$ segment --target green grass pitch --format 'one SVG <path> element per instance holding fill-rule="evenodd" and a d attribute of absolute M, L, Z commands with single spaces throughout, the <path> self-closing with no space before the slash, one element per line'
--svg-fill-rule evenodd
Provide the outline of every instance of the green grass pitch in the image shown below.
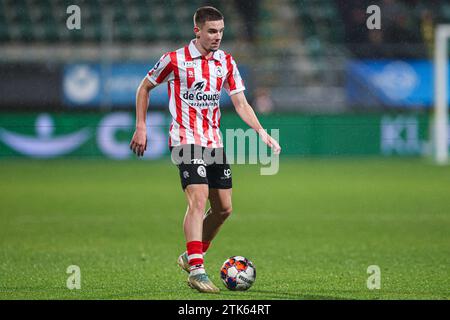
<path fill-rule="evenodd" d="M 450 299 L 450 167 L 436 167 L 422 159 L 283 159 L 277 176 L 261 176 L 257 165 L 233 165 L 233 214 L 224 226 L 206 256 L 206 267 L 213 280 L 222 290 L 219 295 L 200 294 L 186 286 L 186 274 L 176 266 L 176 259 L 185 247 L 182 226 L 185 204 L 176 167 L 167 160 L 154 162 L 138 161 L 117 162 L 102 160 L 57 160 L 53 161 L 5 160 L 0 163 L 0 299 Z M 219 277 L 219 269 L 226 258 L 233 255 L 242 255 L 253 261 L 257 270 L 257 280 L 248 292 L 233 292 L 224 288 Z M 68 290 L 66 268 L 75 264 L 81 268 L 81 290 Z M 381 289 L 372 291 L 366 287 L 369 265 L 379 265 L 381 272 Z"/>

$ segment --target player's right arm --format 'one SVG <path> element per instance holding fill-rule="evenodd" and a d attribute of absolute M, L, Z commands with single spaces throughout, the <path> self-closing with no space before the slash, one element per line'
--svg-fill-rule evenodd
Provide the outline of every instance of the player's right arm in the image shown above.
<path fill-rule="evenodd" d="M 151 90 L 157 86 L 149 81 L 146 76 L 141 82 L 137 90 L 136 95 L 136 128 L 130 143 L 130 147 L 137 156 L 143 156 L 144 153 L 147 147 L 147 140 L 146 117 L 148 107 L 149 95 L 150 90 Z"/>
<path fill-rule="evenodd" d="M 165 53 L 160 59 L 153 68 L 149 71 L 147 76 L 141 81 L 136 93 L 136 129 L 130 143 L 130 149 L 138 156 L 143 156 L 147 146 L 147 133 L 146 120 L 149 98 L 149 92 L 158 85 L 164 82 L 170 81 L 173 77 L 173 68 L 171 60 L 172 59 L 170 53 Z"/>

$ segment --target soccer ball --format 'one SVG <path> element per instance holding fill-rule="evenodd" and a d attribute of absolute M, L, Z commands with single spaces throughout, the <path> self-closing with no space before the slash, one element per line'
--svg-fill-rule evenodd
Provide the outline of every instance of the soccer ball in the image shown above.
<path fill-rule="evenodd" d="M 253 284 L 256 278 L 256 270 L 252 262 L 246 258 L 241 256 L 233 256 L 226 260 L 223 265 L 220 272 L 221 278 L 225 286 L 230 290 L 240 291 L 244 291 L 250 288 Z"/>

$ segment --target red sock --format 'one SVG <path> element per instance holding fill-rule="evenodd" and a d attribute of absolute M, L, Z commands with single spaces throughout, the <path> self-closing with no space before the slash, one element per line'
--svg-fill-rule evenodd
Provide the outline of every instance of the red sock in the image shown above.
<path fill-rule="evenodd" d="M 203 246 L 201 241 L 189 241 L 191 242 L 187 242 L 186 248 L 187 247 L 188 262 L 190 266 L 201 265 L 203 265 L 204 261 L 203 260 Z"/>
<path fill-rule="evenodd" d="M 203 253 L 207 253 L 206 252 L 210 246 L 211 242 L 207 242 L 203 241 L 202 244 L 202 249 Z"/>

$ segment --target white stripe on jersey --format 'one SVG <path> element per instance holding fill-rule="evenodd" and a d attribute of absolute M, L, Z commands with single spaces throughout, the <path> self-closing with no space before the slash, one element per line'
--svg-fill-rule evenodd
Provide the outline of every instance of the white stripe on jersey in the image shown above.
<path fill-rule="evenodd" d="M 186 130 L 186 143 L 191 144 L 195 143 L 194 136 L 192 130 L 190 130 L 189 109 L 189 105 L 183 98 L 183 94 L 181 94 L 187 90 L 187 84 L 186 80 L 187 76 L 185 67 L 180 67 L 185 61 L 184 48 L 179 48 L 181 49 L 176 50 L 177 56 L 178 68 L 180 80 L 180 97 L 181 101 L 182 119 L 182 124 Z"/>
<path fill-rule="evenodd" d="M 200 141 L 202 146 L 207 146 L 207 140 L 205 136 L 204 137 L 203 126 L 203 117 L 200 110 L 200 112 L 197 112 L 196 123 L 197 132 L 200 134 Z M 201 65 L 202 61 L 196 58 L 197 62 L 200 66 L 195 67 L 194 70 L 195 79 L 193 83 L 193 88 L 196 84 L 197 83 L 202 82 L 204 83 L 204 87 L 202 88 L 206 88 L 206 82 L 207 80 L 203 78 Z"/>
<path fill-rule="evenodd" d="M 214 138 L 212 130 L 212 122 L 209 121 L 209 119 L 212 119 L 212 110 L 208 109 L 207 118 L 208 123 L 208 127 L 205 133 L 206 135 L 212 143 L 211 142 L 211 147 L 216 148 L 217 144 Z"/>
<path fill-rule="evenodd" d="M 168 89 L 170 93 L 169 102 L 169 110 L 171 115 L 176 118 L 176 110 L 175 91 L 175 85 L 174 81 L 168 83 Z"/>

